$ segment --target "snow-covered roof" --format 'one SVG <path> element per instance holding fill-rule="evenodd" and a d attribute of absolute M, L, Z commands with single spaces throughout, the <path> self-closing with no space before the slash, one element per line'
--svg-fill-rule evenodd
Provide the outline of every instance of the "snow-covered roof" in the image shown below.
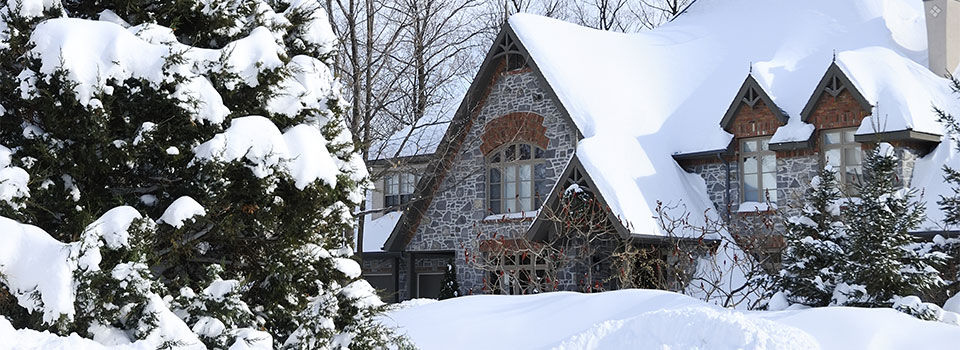
<path fill-rule="evenodd" d="M 419 121 L 414 125 L 409 125 L 399 129 L 382 142 L 377 142 L 370 146 L 368 154 L 368 160 L 376 160 L 417 156 L 434 154 L 449 125 L 449 116 L 434 118 L 426 118 Z"/>
<path fill-rule="evenodd" d="M 384 244 L 394 229 L 402 214 L 399 210 L 387 213 L 380 217 L 375 219 L 371 219 L 371 215 L 364 216 L 364 225 L 363 248 L 363 252 L 378 252 L 383 251 Z"/>
<path fill-rule="evenodd" d="M 950 94 L 948 82 L 925 69 L 926 55 L 926 33 L 922 1 L 904 0 L 809 1 L 763 0 L 700 0 L 674 21 L 656 29 L 631 35 L 594 30 L 548 18 L 524 14 L 512 16 L 509 24 L 584 137 L 575 152 L 615 214 L 631 225 L 634 233 L 661 234 L 654 218 L 657 200 L 684 203 L 688 212 L 698 214 L 712 207 L 702 178 L 684 171 L 671 155 L 725 149 L 734 137 L 721 129 L 719 123 L 749 71 L 790 121 L 775 137 L 785 141 L 808 138 L 814 127 L 801 122 L 800 115 L 822 77 L 834 60 L 881 117 L 886 131 L 910 129 L 935 134 L 943 134 L 931 110 L 934 103 L 949 109 L 956 108 L 955 96 Z M 862 124 L 873 131 L 870 117 Z"/>

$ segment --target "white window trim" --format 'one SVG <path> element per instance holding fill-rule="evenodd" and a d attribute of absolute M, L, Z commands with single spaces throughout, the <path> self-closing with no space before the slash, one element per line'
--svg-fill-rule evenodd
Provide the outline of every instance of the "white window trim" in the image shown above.
<path fill-rule="evenodd" d="M 740 151 L 738 157 L 739 179 L 740 191 L 740 203 L 755 202 L 767 202 L 768 196 L 772 193 L 776 200 L 769 202 L 776 203 L 780 196 L 777 192 L 779 187 L 776 182 L 778 171 L 776 164 L 776 152 L 769 149 L 769 142 L 772 136 L 763 136 L 759 137 L 744 138 L 739 140 Z M 746 194 L 745 183 L 744 160 L 749 156 L 757 156 L 757 186 L 758 196 L 764 198 L 757 198 L 759 201 L 749 200 L 745 198 Z M 773 188 L 765 188 L 763 181 L 763 166 L 762 159 L 764 155 L 773 155 L 775 164 L 773 173 L 775 182 Z M 767 140 L 768 148 L 765 150 L 759 149 L 758 143 L 758 150 L 753 152 L 744 152 L 744 143 L 752 141 L 762 141 Z"/>

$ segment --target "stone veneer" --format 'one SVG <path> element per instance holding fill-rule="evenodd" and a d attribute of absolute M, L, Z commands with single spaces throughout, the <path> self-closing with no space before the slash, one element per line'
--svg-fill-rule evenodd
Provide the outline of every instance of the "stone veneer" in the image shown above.
<path fill-rule="evenodd" d="M 455 252 L 458 275 L 461 291 L 466 294 L 481 292 L 484 277 L 484 272 L 466 263 L 466 253 L 473 254 L 478 251 L 478 232 L 488 233 L 497 232 L 499 236 L 515 237 L 525 232 L 531 220 L 485 220 L 488 216 L 486 186 L 487 163 L 481 148 L 481 137 L 488 122 L 513 113 L 532 113 L 543 117 L 543 124 L 548 142 L 545 154 L 547 184 L 554 184 L 568 162 L 575 148 L 577 133 L 561 113 L 556 102 L 552 99 L 536 74 L 528 69 L 502 73 L 493 84 L 473 126 L 466 136 L 457 156 L 434 197 L 406 251 L 434 251 L 443 250 Z"/>
<path fill-rule="evenodd" d="M 803 196 L 810 187 L 811 180 L 817 175 L 821 165 L 820 152 L 801 152 L 787 155 L 782 152 L 777 153 L 777 177 L 778 195 L 777 208 L 789 215 L 798 215 Z M 726 172 L 724 164 L 717 160 L 710 162 L 702 161 L 684 167 L 688 171 L 700 175 L 705 181 L 709 198 L 723 218 L 726 211 L 724 198 L 726 179 Z M 916 161 L 921 157 L 921 152 L 914 147 L 897 145 L 895 149 L 895 155 L 900 160 L 897 171 L 905 186 L 909 187 Z M 729 160 L 730 170 L 730 199 L 732 215 L 736 218 L 751 220 L 749 215 L 736 215 L 740 201 L 739 162 L 734 158 Z"/>

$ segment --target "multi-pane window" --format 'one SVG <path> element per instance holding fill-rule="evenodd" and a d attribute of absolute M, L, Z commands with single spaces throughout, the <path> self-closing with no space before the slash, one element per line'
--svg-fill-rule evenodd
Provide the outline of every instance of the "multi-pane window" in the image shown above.
<path fill-rule="evenodd" d="M 777 202 L 776 153 L 769 149 L 769 137 L 763 138 L 744 139 L 740 142 L 740 157 L 742 197 L 743 202 L 769 202 L 773 203 Z"/>
<path fill-rule="evenodd" d="M 844 185 L 844 190 L 848 192 L 852 192 L 856 190 L 855 184 L 859 181 L 859 177 L 862 172 L 862 151 L 861 144 L 855 142 L 854 137 L 857 128 L 852 128 L 848 129 L 838 129 L 822 131 L 822 144 L 821 148 L 824 158 L 824 163 L 831 166 L 838 174 L 838 182 Z"/>
<path fill-rule="evenodd" d="M 406 173 L 394 173 L 386 175 L 384 179 L 385 183 L 384 194 L 384 206 L 390 210 L 396 210 L 399 206 L 407 203 L 411 200 L 417 181 L 417 175 Z"/>
<path fill-rule="evenodd" d="M 539 208 L 548 190 L 546 179 L 546 164 L 544 158 L 544 150 L 536 146 L 528 144 L 510 144 L 489 155 L 488 190 L 488 208 L 494 214 L 528 212 Z"/>
<path fill-rule="evenodd" d="M 487 287 L 495 294 L 508 294 L 512 295 L 531 294 L 543 292 L 549 281 L 547 272 L 549 267 L 542 257 L 533 257 L 537 254 L 521 251 L 511 253 L 507 253 L 492 259 L 491 264 L 499 267 L 497 272 L 491 271 L 488 281 L 492 284 Z"/>

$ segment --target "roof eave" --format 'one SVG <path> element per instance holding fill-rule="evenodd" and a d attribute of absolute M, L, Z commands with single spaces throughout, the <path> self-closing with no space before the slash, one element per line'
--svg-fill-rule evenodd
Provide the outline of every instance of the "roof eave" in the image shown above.
<path fill-rule="evenodd" d="M 769 146 L 770 150 L 777 151 L 792 151 L 811 148 L 813 147 L 812 136 L 806 140 L 798 141 L 794 141 L 774 143 L 770 143 Z"/>
<path fill-rule="evenodd" d="M 864 134 L 859 134 L 854 136 L 855 142 L 868 143 L 872 143 L 894 141 L 911 141 L 925 143 L 937 143 L 941 142 L 942 135 L 924 132 L 915 131 L 911 129 L 907 129 L 905 130 L 893 131 Z"/>
<path fill-rule="evenodd" d="M 713 158 L 719 156 L 730 156 L 734 154 L 732 147 L 728 146 L 727 148 L 704 151 L 700 151 L 687 153 L 681 153 L 670 155 L 676 161 L 695 160 L 700 159 Z"/>

